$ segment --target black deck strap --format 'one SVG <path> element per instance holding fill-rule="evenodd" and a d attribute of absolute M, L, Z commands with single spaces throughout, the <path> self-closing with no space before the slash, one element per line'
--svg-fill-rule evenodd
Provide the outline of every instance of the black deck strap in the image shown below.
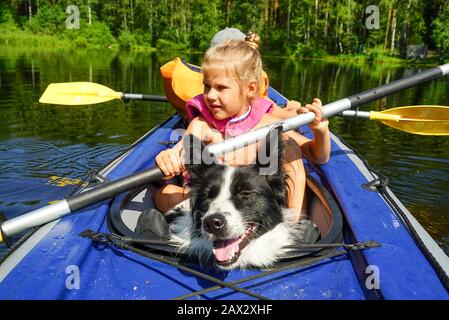
<path fill-rule="evenodd" d="M 335 252 L 324 255 L 302 259 L 297 261 L 286 264 L 281 267 L 262 272 L 258 274 L 246 277 L 231 282 L 229 283 L 235 285 L 254 280 L 277 273 L 288 270 L 307 266 L 312 265 L 325 259 L 329 259 L 338 257 L 348 253 L 348 250 L 340 250 Z M 209 288 L 197 291 L 181 296 L 174 298 L 174 300 L 182 300 L 214 291 L 222 288 L 218 286 L 214 286 Z M 362 245 L 364 246 L 355 246 L 350 250 L 360 250 L 369 248 L 369 246 Z M 377 242 L 373 241 L 378 245 L 372 246 L 375 247 L 379 246 Z M 369 245 L 369 240 L 365 244 Z M 353 245 L 359 245 L 358 243 Z"/>
<path fill-rule="evenodd" d="M 379 177 L 367 182 L 369 183 L 362 184 L 362 187 L 366 190 L 373 192 L 381 192 L 385 190 L 388 185 L 389 181 L 389 179 L 385 177 Z"/>
<path fill-rule="evenodd" d="M 86 230 L 82 232 L 81 231 L 80 236 L 86 237 L 97 243 L 113 245 L 125 250 L 129 250 L 135 253 L 155 260 L 161 262 L 165 263 L 183 271 L 187 272 L 208 281 L 213 282 L 219 285 L 219 287 L 224 287 L 240 292 L 257 299 L 262 300 L 270 300 L 266 297 L 262 296 L 243 288 L 237 287 L 236 286 L 211 276 L 198 271 L 179 264 L 168 260 L 162 255 L 155 254 L 147 251 L 136 248 L 127 244 L 123 241 L 119 235 L 111 234 L 100 233 L 96 233 L 91 230 Z"/>
<path fill-rule="evenodd" d="M 88 184 L 97 181 L 96 185 L 103 183 L 109 182 L 109 179 L 99 174 L 97 170 L 91 169 L 93 170 L 89 170 L 70 192 L 65 198 L 69 198 L 73 196 L 78 193 L 85 188 L 84 184 Z M 91 184 L 92 187 L 95 184 Z"/>
<path fill-rule="evenodd" d="M 103 176 L 104 175 L 101 175 L 97 172 L 93 172 L 92 174 L 92 178 L 101 183 L 109 182 L 111 180 L 109 179 L 108 178 Z"/>
<path fill-rule="evenodd" d="M 179 142 L 180 138 L 179 140 L 172 140 L 162 141 L 158 141 L 158 143 L 167 147 L 171 147 L 175 145 Z"/>
<path fill-rule="evenodd" d="M 91 239 L 94 243 L 108 244 L 113 242 L 109 239 L 107 234 L 103 233 L 97 233 L 89 229 L 88 229 L 86 230 L 85 230 L 79 234 L 80 236 Z"/>
<path fill-rule="evenodd" d="M 362 250 L 381 246 L 378 242 L 371 240 L 362 243 L 346 244 L 340 245 L 342 244 L 324 244 L 319 246 L 328 246 L 339 245 L 345 249 L 323 255 L 301 259 L 300 260 L 284 264 L 282 267 L 273 268 L 273 269 L 262 272 L 261 273 L 230 282 L 230 284 L 235 285 L 254 280 L 270 275 L 291 269 L 312 265 L 325 259 L 329 259 L 337 257 L 346 254 L 351 250 Z M 214 291 L 222 288 L 218 286 L 212 287 L 197 291 L 181 296 L 174 298 L 174 300 L 182 300 Z M 313 247 L 313 244 L 309 245 Z"/>
<path fill-rule="evenodd" d="M 314 249 L 318 248 L 322 249 L 331 248 L 343 248 L 347 250 L 360 250 L 370 248 L 380 247 L 381 245 L 380 243 L 374 240 L 369 240 L 362 243 L 355 243 L 351 244 L 341 243 L 335 243 L 313 244 L 303 244 L 295 246 L 287 246 L 283 248 L 300 249 Z"/>

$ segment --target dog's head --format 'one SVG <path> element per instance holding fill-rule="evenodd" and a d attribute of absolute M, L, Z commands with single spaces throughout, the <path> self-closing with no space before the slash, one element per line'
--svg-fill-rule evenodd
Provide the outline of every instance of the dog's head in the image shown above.
<path fill-rule="evenodd" d="M 188 164 L 187 168 L 191 176 L 191 181 L 189 187 L 189 196 L 194 227 L 194 236 L 202 238 L 213 243 L 213 255 L 218 266 L 224 269 L 231 269 L 237 266 L 239 258 L 248 244 L 276 226 L 283 221 L 283 214 L 282 209 L 286 207 L 286 192 L 284 186 L 284 174 L 282 170 L 282 145 L 280 141 L 280 130 L 274 128 L 258 153 L 256 163 L 252 165 L 236 167 L 225 165 L 206 163 L 202 160 L 195 164 Z M 194 148 L 189 151 L 194 158 L 204 151 Z M 266 174 L 269 166 L 271 170 L 270 174 Z M 192 142 L 196 139 L 191 136 Z M 276 167 L 271 166 L 276 163 Z M 266 161 L 270 159 L 274 161 Z"/>

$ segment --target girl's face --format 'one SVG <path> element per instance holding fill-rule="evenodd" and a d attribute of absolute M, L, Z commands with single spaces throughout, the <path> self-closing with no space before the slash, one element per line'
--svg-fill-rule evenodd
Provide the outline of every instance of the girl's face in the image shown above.
<path fill-rule="evenodd" d="M 237 117 L 243 115 L 248 109 L 248 102 L 256 90 L 255 87 L 256 87 L 255 83 L 251 83 L 247 86 L 243 86 L 241 95 L 239 83 L 227 74 L 224 70 L 216 69 L 211 69 L 204 78 L 204 96 L 206 104 L 215 119 L 220 120 L 226 119 L 230 117 Z"/>

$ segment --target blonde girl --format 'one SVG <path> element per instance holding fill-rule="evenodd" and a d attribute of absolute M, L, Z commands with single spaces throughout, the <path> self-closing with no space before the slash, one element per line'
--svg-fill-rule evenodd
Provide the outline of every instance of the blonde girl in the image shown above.
<path fill-rule="evenodd" d="M 206 144 L 222 142 L 226 139 L 258 128 L 280 120 L 281 119 L 271 114 L 273 110 L 273 102 L 259 97 L 260 84 L 262 71 L 262 60 L 256 47 L 250 41 L 230 40 L 213 47 L 206 52 L 202 66 L 202 71 L 204 75 L 204 93 L 193 98 L 187 104 L 187 111 L 191 120 L 185 134 L 193 134 Z M 314 139 L 310 140 L 294 130 L 283 134 L 284 148 L 284 161 L 283 166 L 286 176 L 286 186 L 288 207 L 297 212 L 292 220 L 297 221 L 301 218 L 304 196 L 306 177 L 302 159 L 302 153 L 311 161 L 318 164 L 326 162 L 329 158 L 330 148 L 330 139 L 327 120 L 322 118 L 322 107 L 319 99 L 314 99 L 313 103 L 306 106 L 306 110 L 314 112 L 316 116 L 310 126 L 314 133 Z M 185 172 L 185 167 L 183 161 L 183 138 L 173 148 L 162 151 L 156 158 L 156 163 L 165 175 L 167 179 Z M 188 191 L 188 185 L 183 187 L 171 184 L 167 184 L 159 190 L 155 196 L 155 205 L 161 212 L 165 212 L 186 198 Z M 254 161 L 258 147 L 257 143 L 227 154 L 222 157 L 221 161 L 233 166 L 250 164 Z"/>

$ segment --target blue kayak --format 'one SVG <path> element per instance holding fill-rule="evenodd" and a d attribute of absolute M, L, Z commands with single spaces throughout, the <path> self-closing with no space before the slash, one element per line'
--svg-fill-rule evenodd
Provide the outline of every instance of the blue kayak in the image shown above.
<path fill-rule="evenodd" d="M 96 234 L 109 234 L 120 229 L 111 217 L 115 214 L 128 223 L 134 219 L 132 213 L 142 213 L 144 205 L 136 200 L 146 192 L 143 188 L 80 210 L 73 214 L 47 224 L 29 233 L 11 249 L 0 265 L 0 299 L 173 299 L 183 297 L 194 299 L 254 299 L 261 297 L 272 299 L 448 299 L 449 258 L 388 188 L 384 179 L 373 171 L 366 162 L 336 136 L 332 134 L 331 159 L 327 164 L 319 166 L 305 165 L 315 187 L 323 191 L 317 193 L 332 199 L 322 200 L 324 207 L 332 206 L 333 215 L 325 235 L 338 227 L 341 231 L 338 237 L 334 235 L 328 249 L 320 254 L 309 254 L 279 265 L 269 270 L 236 270 L 226 272 L 190 263 L 187 270 L 172 253 L 140 247 L 147 255 L 118 246 L 94 241 L 79 235 L 89 229 Z M 126 153 L 115 159 L 100 172 L 100 176 L 112 181 L 152 167 L 156 155 L 166 147 L 161 141 L 169 141 L 174 130 L 182 126 L 183 121 L 180 116 L 174 115 L 133 144 Z M 283 98 L 270 88 L 270 97 L 280 105 Z M 221 285 L 201 275 L 206 275 L 230 285 Z M 305 136 L 310 134 L 305 127 L 301 129 Z M 231 284 L 254 294 L 235 289 Z"/>

